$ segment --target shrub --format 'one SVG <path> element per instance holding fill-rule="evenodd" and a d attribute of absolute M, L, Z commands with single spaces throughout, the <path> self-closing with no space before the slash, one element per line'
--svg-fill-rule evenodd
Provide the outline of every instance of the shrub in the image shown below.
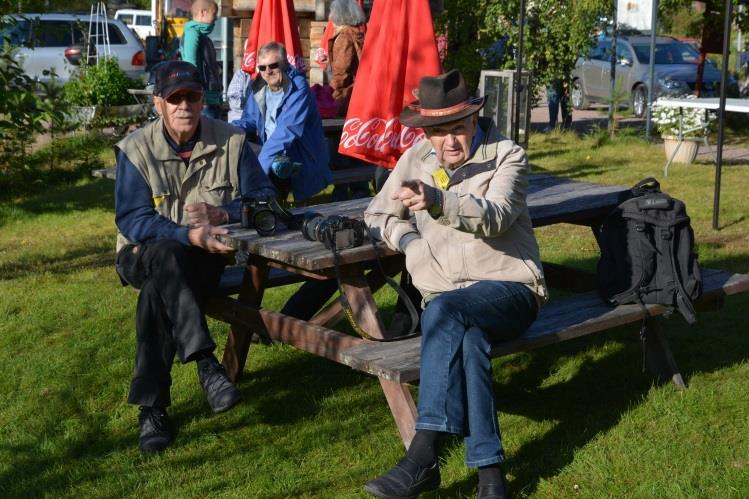
<path fill-rule="evenodd" d="M 130 88 L 143 88 L 143 83 L 132 79 L 121 69 L 114 58 L 100 59 L 98 63 L 80 67 L 80 72 L 65 84 L 64 98 L 71 104 L 77 106 L 108 106 L 133 104 L 132 97 L 126 92 Z"/>

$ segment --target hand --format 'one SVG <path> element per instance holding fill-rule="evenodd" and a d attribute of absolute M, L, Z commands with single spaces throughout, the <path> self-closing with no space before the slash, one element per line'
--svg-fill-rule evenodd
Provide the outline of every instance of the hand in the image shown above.
<path fill-rule="evenodd" d="M 230 231 L 224 228 L 211 226 L 212 225 L 200 225 L 190 229 L 188 233 L 188 239 L 192 245 L 200 248 L 212 253 L 227 253 L 232 251 L 233 249 L 217 240 L 214 236 L 219 235 L 226 234 Z"/>
<path fill-rule="evenodd" d="M 412 211 L 427 210 L 437 202 L 438 196 L 437 189 L 429 185 L 424 183 L 420 180 L 403 180 L 401 186 L 392 196 L 392 200 L 400 200 L 405 207 Z"/>
<path fill-rule="evenodd" d="M 271 169 L 274 174 L 281 179 L 286 179 L 291 177 L 298 173 L 298 163 L 293 163 L 289 157 L 284 155 L 279 155 L 274 158 L 271 165 Z"/>
<path fill-rule="evenodd" d="M 228 223 L 229 219 L 228 213 L 222 208 L 216 207 L 204 202 L 199 203 L 194 203 L 185 205 L 184 210 L 189 220 L 189 225 L 209 225 L 216 226 Z"/>

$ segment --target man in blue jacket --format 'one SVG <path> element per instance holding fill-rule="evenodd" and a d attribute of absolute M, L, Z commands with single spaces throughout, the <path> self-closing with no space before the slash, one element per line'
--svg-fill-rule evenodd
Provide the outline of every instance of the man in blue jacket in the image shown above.
<path fill-rule="evenodd" d="M 281 192 L 281 197 L 290 190 L 296 201 L 307 199 L 325 188 L 333 180 L 329 165 L 329 153 L 316 103 L 303 74 L 288 66 L 286 51 L 282 43 L 270 42 L 259 48 L 257 59 L 258 76 L 252 84 L 253 98 L 248 98 L 241 118 L 232 123 L 254 137 L 262 147 L 258 159 L 263 169 Z"/>

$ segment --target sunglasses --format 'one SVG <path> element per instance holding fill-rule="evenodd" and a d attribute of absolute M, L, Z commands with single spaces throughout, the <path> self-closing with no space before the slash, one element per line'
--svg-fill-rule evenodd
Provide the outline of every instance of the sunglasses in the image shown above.
<path fill-rule="evenodd" d="M 193 104 L 198 102 L 202 100 L 203 94 L 199 92 L 178 92 L 171 95 L 165 100 L 170 104 L 175 105 L 180 104 L 184 99 L 188 102 Z"/>
<path fill-rule="evenodd" d="M 274 70 L 280 67 L 280 62 L 276 62 L 266 65 L 258 65 L 257 68 L 260 72 L 265 72 L 267 68 L 269 70 Z"/>

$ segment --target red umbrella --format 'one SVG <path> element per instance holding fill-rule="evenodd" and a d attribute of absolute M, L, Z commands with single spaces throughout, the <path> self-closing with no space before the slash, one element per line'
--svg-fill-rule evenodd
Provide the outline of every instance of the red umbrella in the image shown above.
<path fill-rule="evenodd" d="M 416 100 L 414 93 L 422 76 L 437 76 L 442 73 L 428 0 L 375 0 L 350 103 L 339 146 L 339 153 L 354 157 L 392 169 L 403 152 L 423 136 L 423 130 L 403 126 L 397 118 L 404 106 Z"/>
<path fill-rule="evenodd" d="M 256 64 L 257 50 L 266 43 L 273 41 L 279 42 L 285 46 L 290 64 L 300 71 L 307 71 L 303 59 L 297 19 L 294 11 L 293 0 L 258 0 L 256 5 L 245 46 L 245 52 L 242 69 L 254 77 Z"/>
<path fill-rule="evenodd" d="M 327 63 L 329 39 L 335 34 L 335 27 L 332 21 L 328 20 L 321 41 L 320 46 L 316 51 L 314 58 L 314 60 L 321 68 L 326 69 L 328 63 Z M 362 24 L 358 26 L 361 31 L 366 34 L 366 24 Z M 362 0 L 358 0 L 359 6 L 362 7 Z"/>

